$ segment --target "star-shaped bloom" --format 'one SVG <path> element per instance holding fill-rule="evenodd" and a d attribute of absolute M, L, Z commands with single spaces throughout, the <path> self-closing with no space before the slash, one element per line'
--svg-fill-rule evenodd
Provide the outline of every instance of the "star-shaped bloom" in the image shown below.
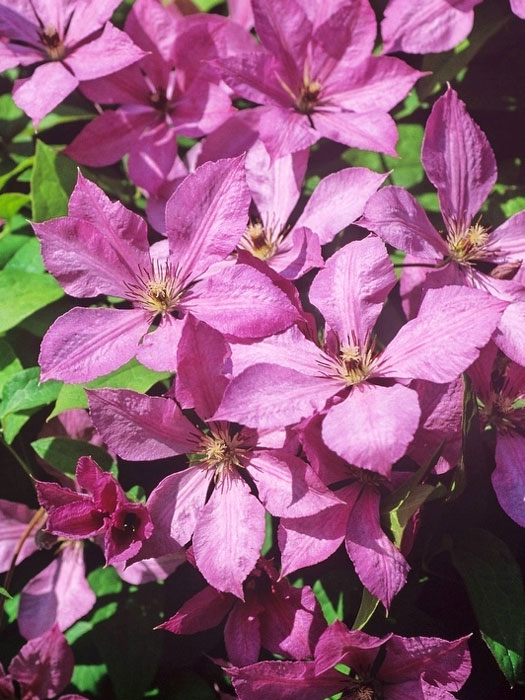
<path fill-rule="evenodd" d="M 334 4 L 316 0 L 307 4 L 294 0 L 253 0 L 255 28 L 264 49 L 216 61 L 224 79 L 237 94 L 261 106 L 256 108 L 258 132 L 272 158 L 304 149 L 324 137 L 355 147 L 395 154 L 397 131 L 388 111 L 404 98 L 421 74 L 396 58 L 372 56 L 376 32 L 376 19 L 368 0 L 339 1 Z"/>
<path fill-rule="evenodd" d="M 325 342 L 323 348 L 295 328 L 257 343 L 233 344 L 233 378 L 213 419 L 237 421 L 251 427 L 268 429 L 294 424 L 327 408 L 322 431 L 327 446 L 350 464 L 389 476 L 391 465 L 404 455 L 419 423 L 420 413 L 417 393 L 406 385 L 409 380 L 422 379 L 442 384 L 453 381 L 478 357 L 479 351 L 489 340 L 507 304 L 480 290 L 457 286 L 428 290 L 417 317 L 407 323 L 384 349 L 380 350 L 373 335 L 373 328 L 389 292 L 395 284 L 395 274 L 384 245 L 378 238 L 370 236 L 362 241 L 350 243 L 335 253 L 317 275 L 310 288 L 310 299 L 325 318 Z M 483 305 L 483 316 L 476 312 Z"/>
<path fill-rule="evenodd" d="M 112 203 L 98 187 L 80 175 L 69 203 L 69 216 L 33 225 L 42 245 L 45 265 L 73 297 L 94 297 L 100 294 L 112 295 L 131 302 L 132 308 L 74 308 L 56 320 L 43 339 L 40 356 L 42 379 L 54 378 L 72 382 L 87 381 L 116 369 L 136 355 L 145 364 L 156 370 L 172 371 L 176 370 L 176 349 L 182 326 L 182 318 L 188 311 L 223 332 L 236 337 L 261 337 L 290 326 L 297 319 L 297 312 L 285 295 L 266 276 L 246 265 L 229 263 L 219 266 L 234 250 L 245 230 L 250 196 L 245 182 L 244 159 L 239 158 L 205 164 L 184 180 L 167 204 L 168 241 L 149 248 L 146 222 L 117 202 Z M 153 333 L 146 333 L 156 319 L 161 321 Z"/>
<path fill-rule="evenodd" d="M 31 77 L 17 80 L 12 94 L 15 103 L 33 119 L 35 125 L 61 102 L 82 82 L 110 74 L 136 62 L 144 56 L 144 51 L 134 44 L 128 35 L 116 28 L 108 21 L 121 0 L 102 0 L 95 3 L 82 0 L 17 0 L 0 3 L 0 72 L 12 67 L 39 64 Z"/>

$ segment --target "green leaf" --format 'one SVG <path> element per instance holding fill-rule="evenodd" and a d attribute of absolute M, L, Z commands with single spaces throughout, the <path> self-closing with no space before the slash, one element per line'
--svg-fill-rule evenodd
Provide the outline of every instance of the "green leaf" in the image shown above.
<path fill-rule="evenodd" d="M 521 574 L 519 566 L 505 543 L 490 532 L 479 528 L 471 528 L 453 540 L 452 561 L 465 583 L 481 634 L 511 687 L 522 678 L 524 660 L 525 638 L 525 599 Z"/>
<path fill-rule="evenodd" d="M 81 456 L 90 456 L 98 463 L 101 468 L 107 471 L 111 468 L 113 460 L 109 454 L 103 449 L 90 443 L 79 440 L 61 437 L 50 437 L 39 439 L 30 443 L 32 447 L 39 456 L 58 470 L 70 476 L 74 476 L 77 462 Z"/>
<path fill-rule="evenodd" d="M 271 549 L 273 545 L 273 526 L 271 514 L 267 512 L 265 514 L 265 521 L 266 525 L 265 530 L 265 538 L 261 550 L 261 555 L 266 556 Z"/>
<path fill-rule="evenodd" d="M 321 607 L 321 609 L 326 620 L 327 624 L 331 624 L 336 620 L 342 621 L 344 616 L 343 611 L 343 593 L 341 592 L 338 599 L 337 608 L 335 608 L 323 586 L 321 580 L 317 580 L 312 587 L 312 589 Z"/>
<path fill-rule="evenodd" d="M 364 628 L 373 615 L 379 604 L 379 599 L 374 596 L 364 587 L 363 588 L 362 596 L 360 606 L 353 624 L 351 628 L 353 630 L 360 630 Z"/>
<path fill-rule="evenodd" d="M 22 172 L 33 165 L 35 160 L 33 156 L 27 158 L 19 163 L 11 170 L 5 173 L 0 176 L 0 191 L 5 186 L 10 179 Z"/>
<path fill-rule="evenodd" d="M 32 237 L 22 246 L 21 246 L 5 265 L 5 269 L 14 270 L 19 270 L 23 272 L 38 274 L 43 274 L 45 270 L 41 254 L 40 243 L 37 238 Z"/>
<path fill-rule="evenodd" d="M 9 592 L 4 588 L 0 586 L 0 596 L 2 596 L 8 599 L 12 600 L 13 598 Z"/>
<path fill-rule="evenodd" d="M 54 410 L 49 417 L 49 419 L 70 408 L 87 408 L 88 404 L 84 388 L 98 388 L 107 387 L 128 389 L 143 393 L 156 383 L 169 378 L 172 374 L 155 372 L 141 365 L 137 360 L 133 359 L 125 365 L 114 372 L 82 385 L 78 384 L 64 384 L 59 393 Z"/>
<path fill-rule="evenodd" d="M 525 196 L 519 196 L 508 200 L 500 205 L 503 212 L 508 219 L 514 214 L 519 212 L 525 210 Z"/>
<path fill-rule="evenodd" d="M 61 104 L 52 112 L 44 117 L 38 126 L 38 132 L 39 134 L 56 126 L 81 121 L 89 121 L 96 117 L 96 113 L 87 110 L 82 107 L 73 105 Z"/>
<path fill-rule="evenodd" d="M 0 194 L 0 218 L 8 220 L 12 218 L 23 206 L 29 203 L 32 199 L 27 195 L 22 193 L 14 192 L 12 193 L 6 193 Z"/>
<path fill-rule="evenodd" d="M 61 383 L 51 380 L 39 385 L 40 367 L 32 367 L 18 372 L 10 377 L 5 383 L 2 392 L 2 400 L 0 404 L 0 417 L 3 421 L 7 415 L 21 411 L 47 405 L 55 400 L 61 387 Z"/>
<path fill-rule="evenodd" d="M 21 321 L 40 309 L 63 296 L 64 292 L 52 276 L 45 274 L 38 274 L 17 270 L 3 269 L 0 273 L 0 297 L 2 301 L 0 308 L 0 333 L 15 326 Z"/>
<path fill-rule="evenodd" d="M 98 597 L 120 593 L 123 587 L 123 583 L 121 578 L 113 567 L 110 566 L 106 567 L 101 567 L 91 572 L 87 577 L 89 585 L 97 596 Z"/>
<path fill-rule="evenodd" d="M 98 690 L 98 686 L 102 680 L 107 674 L 107 666 L 104 664 L 75 664 L 71 682 L 79 693 L 91 693 L 96 697 L 100 697 Z"/>
<path fill-rule="evenodd" d="M 52 218 L 66 215 L 69 196 L 74 188 L 77 176 L 77 166 L 71 159 L 57 152 L 51 147 L 37 139 L 35 161 L 31 181 L 31 189 L 33 200 L 33 220 L 38 222 L 47 220 Z"/>
<path fill-rule="evenodd" d="M 193 4 L 202 12 L 207 12 L 211 9 L 221 4 L 223 0 L 192 0 Z"/>
<path fill-rule="evenodd" d="M 22 365 L 14 353 L 10 345 L 4 340 L 0 338 L 0 398 L 2 395 L 3 387 L 9 378 L 22 370 Z"/>
<path fill-rule="evenodd" d="M 424 173 L 420 156 L 424 130 L 420 124 L 401 124 L 398 126 L 399 134 L 399 141 L 396 149 L 399 155 L 399 159 L 389 156 L 383 156 L 387 169 L 393 170 L 390 176 L 394 185 L 401 186 L 407 188 L 411 187 L 422 182 L 424 178 Z"/>
<path fill-rule="evenodd" d="M 390 529 L 394 538 L 394 543 L 398 549 L 400 549 L 405 529 L 410 519 L 416 512 L 421 507 L 434 491 L 435 487 L 431 485 L 421 484 L 413 489 L 393 510 L 389 511 L 390 525 Z"/>
<path fill-rule="evenodd" d="M 30 240 L 31 236 L 9 233 L 0 235 L 0 267 L 4 266 L 16 252 L 19 248 L 26 244 Z"/>
<path fill-rule="evenodd" d="M 24 128 L 29 119 L 19 107 L 14 102 L 10 93 L 0 95 L 0 135 L 5 141 L 9 141 Z"/>

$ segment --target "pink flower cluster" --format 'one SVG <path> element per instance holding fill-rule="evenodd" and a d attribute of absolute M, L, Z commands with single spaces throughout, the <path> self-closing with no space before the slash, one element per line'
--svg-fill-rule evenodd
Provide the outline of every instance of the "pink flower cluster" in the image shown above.
<path fill-rule="evenodd" d="M 151 369 L 175 374 L 170 390 L 162 397 L 109 388 L 88 390 L 90 417 L 103 442 L 120 458 L 142 462 L 187 455 L 186 466 L 161 480 L 143 503 L 131 501 L 115 478 L 86 456 L 79 460 L 74 483 L 37 482 L 38 499 L 48 515 L 44 532 L 61 539 L 59 559 L 22 594 L 20 632 L 31 639 L 0 680 L 0 690 L 15 681 L 33 687 L 19 669 L 42 633 L 57 636 L 94 605 L 85 582 L 81 540 L 94 539 L 127 580 L 163 579 L 187 559 L 204 576 L 206 586 L 160 627 L 176 634 L 193 634 L 226 621 L 224 634 L 233 685 L 241 700 L 270 698 L 318 700 L 340 692 L 351 698 L 451 698 L 469 676 L 470 664 L 466 638 L 448 642 L 434 638 L 374 637 L 336 622 L 327 629 L 310 586 L 295 589 L 282 577 L 327 560 L 342 544 L 363 586 L 388 609 L 410 574 L 409 556 L 422 504 L 410 516 L 401 542 L 394 542 L 381 521 L 381 501 L 413 475 L 403 457 L 422 467 L 438 452 L 433 474 L 454 469 L 460 447 L 464 372 L 471 378 L 483 423 L 498 433 L 493 488 L 506 515 L 525 526 L 525 271 L 525 213 L 516 214 L 494 230 L 478 214 L 496 179 L 496 162 L 487 139 L 451 86 L 436 100 L 426 126 L 422 155 L 424 170 L 438 193 L 444 228 L 436 231 L 418 201 L 403 188 L 381 185 L 388 175 L 353 166 L 322 178 L 303 210 L 297 211 L 311 147 L 322 137 L 353 147 L 394 154 L 398 131 L 389 112 L 423 75 L 398 58 L 373 54 L 377 24 L 368 0 L 252 0 L 257 42 L 242 24 L 216 15 L 182 15 L 156 0 L 136 0 L 120 32 L 108 20 L 117 2 L 19 0 L 0 4 L 1 68 L 39 64 L 32 76 L 16 82 L 14 100 L 37 122 L 77 87 L 94 103 L 111 106 L 87 125 L 65 151 L 79 163 L 99 168 L 127 156 L 128 176 L 147 193 L 150 222 L 116 202 L 80 173 L 65 217 L 34 224 L 45 265 L 70 296 L 88 301 L 57 318 L 44 337 L 39 358 L 42 378 L 81 384 L 116 370 L 134 357 Z M 415 35 L 406 46 L 402 24 L 409 2 L 390 0 L 383 25 L 384 50 L 418 50 Z M 381 322 L 397 280 L 389 253 L 392 247 L 407 253 L 399 287 L 406 320 L 386 334 Z M 16 540 L 35 514 L 3 501 L 2 513 Z M 269 514 L 278 524 L 279 563 L 260 556 Z M 203 138 L 181 161 L 176 136 Z M 65 590 L 66 571 L 78 584 L 75 605 Z M 261 648 L 290 660 L 258 662 Z M 350 224 L 356 225 L 353 241 L 336 237 Z M 425 2 L 435 15 L 447 0 Z M 449 10 L 468 15 L 476 1 Z M 99 302 L 100 295 L 119 298 L 112 306 Z M 242 98 L 252 105 L 238 110 L 231 102 Z M 51 579 L 58 592 L 50 604 Z"/>

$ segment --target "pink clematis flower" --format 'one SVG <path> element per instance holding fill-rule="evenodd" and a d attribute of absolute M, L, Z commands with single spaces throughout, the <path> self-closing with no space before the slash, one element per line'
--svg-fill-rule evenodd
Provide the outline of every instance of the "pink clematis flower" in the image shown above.
<path fill-rule="evenodd" d="M 343 623 L 336 621 L 321 636 L 315 650 L 314 660 L 300 662 L 266 661 L 242 668 L 228 668 L 239 700 L 265 700 L 269 698 L 285 698 L 289 700 L 321 700 L 338 693 L 356 700 L 373 700 L 378 697 L 387 700 L 436 700 L 455 700 L 451 692 L 461 688 L 470 674 L 471 664 L 466 637 L 451 641 L 426 637 L 402 637 L 390 634 L 381 639 L 356 630 L 350 631 Z M 349 666 L 352 671 L 348 675 L 333 668 L 340 663 Z"/>
<path fill-rule="evenodd" d="M 104 0 L 94 3 L 83 0 L 17 0 L 0 4 L 0 72 L 16 66 L 26 66 L 39 63 L 32 76 L 15 82 L 13 96 L 14 102 L 33 119 L 35 125 L 69 95 L 81 82 L 107 75 L 139 61 L 146 54 L 127 36 L 108 21 L 121 0 Z"/>
<path fill-rule="evenodd" d="M 334 4 L 318 0 L 306 2 L 297 0 L 253 0 L 255 27 L 264 49 L 216 61 L 222 76 L 235 93 L 262 106 L 256 108 L 258 132 L 272 159 L 309 147 L 323 136 L 350 146 L 394 154 L 397 135 L 395 124 L 387 112 L 403 98 L 422 74 L 396 58 L 371 56 L 376 34 L 376 19 L 368 0 L 338 0 Z"/>
<path fill-rule="evenodd" d="M 364 168 L 347 168 L 329 175 L 318 184 L 294 226 L 288 225 L 288 220 L 299 199 L 308 159 L 308 151 L 301 151 L 271 161 L 265 148 L 260 141 L 248 153 L 246 162 L 247 180 L 257 211 L 251 220 L 238 246 L 265 262 L 287 279 L 296 279 L 316 267 L 324 267 L 320 246 L 330 242 L 342 230 L 361 216 L 367 200 L 387 177 Z"/>
<path fill-rule="evenodd" d="M 365 208 L 365 215 L 360 224 L 375 232 L 392 245 L 408 253 L 410 262 L 433 263 L 436 269 L 414 267 L 404 270 L 401 288 L 406 297 L 406 307 L 412 315 L 425 289 L 449 284 L 470 286 L 486 290 L 495 296 L 515 302 L 503 314 L 495 339 L 503 351 L 516 362 L 525 363 L 525 269 L 520 269 L 525 258 L 525 212 L 517 213 L 492 232 L 474 217 L 486 199 L 497 177 L 495 157 L 485 135 L 468 114 L 464 104 L 450 86 L 445 94 L 436 101 L 426 125 L 421 161 L 429 178 L 437 188 L 445 229 L 445 239 L 434 228 L 420 204 L 405 190 L 399 187 L 387 187 L 372 195 Z M 482 268 L 487 265 L 495 269 L 488 275 Z"/>
<path fill-rule="evenodd" d="M 383 243 L 378 238 L 370 236 L 364 240 L 348 244 L 333 255 L 313 281 L 309 297 L 325 318 L 325 344 L 323 348 L 294 329 L 257 343 L 232 345 L 233 379 L 226 390 L 214 420 L 231 420 L 262 429 L 294 424 L 327 408 L 322 431 L 327 446 L 350 464 L 388 476 L 393 463 L 404 455 L 419 423 L 420 409 L 416 392 L 405 385 L 410 379 L 422 379 L 438 383 L 452 382 L 477 358 L 479 351 L 489 340 L 507 304 L 480 290 L 457 286 L 428 290 L 417 317 L 406 324 L 384 350 L 378 351 L 372 332 L 387 295 L 395 283 L 394 271 Z M 480 303 L 484 307 L 483 317 L 474 312 Z"/>
<path fill-rule="evenodd" d="M 76 470 L 76 480 L 83 493 L 48 482 L 36 482 L 37 492 L 40 504 L 49 512 L 45 531 L 70 539 L 85 539 L 103 534 L 104 550 L 107 564 L 124 561 L 136 555 L 142 547 L 142 542 L 152 535 L 153 527 L 147 508 L 141 504 L 129 501 L 120 485 L 111 474 L 102 471 L 98 465 L 89 457 L 81 457 L 78 462 Z"/>
<path fill-rule="evenodd" d="M 73 674 L 74 662 L 73 654 L 65 638 L 56 625 L 41 636 L 33 639 L 26 643 L 12 660 L 7 675 L 0 663 L 0 698 L 12 698 L 19 697 L 15 692 L 13 680 L 19 685 L 21 700 L 43 700 L 59 696 L 63 700 L 85 700 L 84 696 L 73 694 L 61 695 L 62 690 L 67 686 Z"/>
<path fill-rule="evenodd" d="M 474 8 L 483 0 L 422 0 L 415 3 L 411 0 L 389 0 L 381 26 L 381 32 L 384 44 L 382 49 L 385 53 L 399 51 L 410 53 L 437 53 L 452 49 L 470 34 L 474 21 Z M 510 0 L 511 9 L 520 19 L 525 19 L 525 0 Z"/>
<path fill-rule="evenodd" d="M 211 586 L 243 598 L 243 582 L 256 565 L 265 534 L 265 508 L 276 517 L 312 515 L 339 502 L 319 479 L 307 464 L 283 448 L 284 434 L 258 435 L 253 431 L 210 419 L 220 401 L 228 381 L 221 371 L 229 361 L 228 345 L 218 332 L 188 317 L 179 345 L 179 367 L 175 388 L 177 398 L 183 408 L 194 408 L 201 421 L 194 427 L 171 399 L 147 396 L 130 391 L 106 389 L 89 391 L 92 420 L 108 444 L 126 459 L 149 460 L 189 453 L 192 466 L 165 478 L 152 492 L 146 503 L 156 530 L 141 555 L 158 556 L 179 549 L 192 539 L 196 566 Z M 259 497 L 254 496 L 244 474 L 255 485 Z"/>
<path fill-rule="evenodd" d="M 326 626 L 314 594 L 310 587 L 295 588 L 279 576 L 271 562 L 261 557 L 253 571 L 244 583 L 245 599 L 241 601 L 231 594 L 220 592 L 208 586 L 188 600 L 175 615 L 158 627 L 176 634 L 192 634 L 215 627 L 226 617 L 224 637 L 229 660 L 237 667 L 255 663 L 258 659 L 261 647 L 273 653 L 296 659 L 311 656 L 320 634 Z"/>
<path fill-rule="evenodd" d="M 522 404 L 525 397 L 525 367 L 508 361 L 502 364 L 495 345 L 492 343 L 484 349 L 478 360 L 469 368 L 469 374 L 473 381 L 475 391 L 482 404 L 480 415 L 483 426 L 492 428 L 496 437 L 495 459 L 496 467 L 491 476 L 493 487 L 500 504 L 507 515 L 520 525 L 525 528 L 525 409 Z"/>
<path fill-rule="evenodd" d="M 221 331 L 235 337 L 254 338 L 277 332 L 291 325 L 298 317 L 297 311 L 268 277 L 248 266 L 240 264 L 217 265 L 230 255 L 244 233 L 248 216 L 249 195 L 244 176 L 243 157 L 205 164 L 185 179 L 170 199 L 167 206 L 168 242 L 149 248 L 146 223 L 119 203 L 112 203 L 100 189 L 80 175 L 69 204 L 69 216 L 33 225 L 41 241 L 44 263 L 72 296 L 93 297 L 99 294 L 118 296 L 132 303 L 133 308 L 75 308 L 56 320 L 43 339 L 40 356 L 43 380 L 53 377 L 71 382 L 84 382 L 112 371 L 135 356 L 153 369 L 175 371 L 177 342 L 182 328 L 181 317 L 190 312 Z M 153 334 L 146 333 L 157 317 L 161 322 Z"/>
<path fill-rule="evenodd" d="M 323 415 L 316 415 L 298 428 L 303 447 L 310 463 L 322 481 L 333 488 L 338 483 L 339 487 L 333 492 L 342 502 L 323 511 L 322 521 L 316 516 L 308 516 L 299 518 L 287 517 L 281 519 L 278 534 L 278 540 L 281 553 L 282 575 L 287 575 L 299 569 L 319 563 L 333 554 L 343 542 L 347 552 L 363 585 L 382 602 L 387 610 L 395 596 L 404 585 L 410 568 L 404 557 L 383 531 L 380 518 L 380 502 L 382 493 L 387 493 L 393 487 L 383 476 L 348 465 L 323 443 L 321 431 Z"/>
<path fill-rule="evenodd" d="M 107 110 L 90 122 L 64 151 L 79 163 L 98 167 L 114 163 L 129 152 L 128 171 L 132 181 L 152 194 L 156 194 L 166 179 L 171 179 L 181 166 L 177 158 L 177 136 L 198 137 L 216 129 L 232 112 L 229 95 L 196 67 L 219 55 L 227 55 L 229 46 L 241 43 L 229 21 L 205 14 L 190 18 L 178 18 L 157 0 L 137 0 L 126 19 L 125 30 L 134 42 L 149 53 L 141 62 L 104 78 L 83 83 L 82 90 L 93 102 L 120 106 L 115 110 Z"/>

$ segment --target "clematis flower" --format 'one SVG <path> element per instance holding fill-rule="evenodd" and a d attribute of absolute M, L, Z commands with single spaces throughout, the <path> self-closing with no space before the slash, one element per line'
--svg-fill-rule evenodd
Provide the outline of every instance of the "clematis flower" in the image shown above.
<path fill-rule="evenodd" d="M 16 0 L 16 2 L 1 2 L 0 10 L 0 72 L 16 66 L 26 66 L 39 63 L 32 76 L 15 81 L 13 96 L 14 102 L 33 119 L 35 125 L 69 95 L 82 82 L 110 74 L 134 63 L 146 54 L 127 36 L 108 21 L 121 0 L 102 0 L 96 3 L 87 3 L 81 0 Z"/>
<path fill-rule="evenodd" d="M 287 517 L 281 519 L 278 532 L 278 540 L 281 553 L 282 576 L 325 560 L 334 553 L 343 542 L 348 555 L 363 585 L 382 602 L 387 610 L 395 596 L 404 585 L 410 568 L 403 555 L 383 531 L 380 516 L 380 499 L 393 488 L 386 479 L 378 474 L 360 469 L 348 464 L 327 447 L 323 441 L 321 431 L 323 416 L 317 415 L 301 424 L 298 430 L 303 448 L 313 469 L 323 482 L 335 489 L 334 493 L 342 502 L 323 511 L 321 523 L 318 516 L 308 516 L 299 518 Z"/>
<path fill-rule="evenodd" d="M 378 238 L 370 237 L 348 244 L 333 255 L 313 281 L 309 297 L 325 318 L 325 345 L 321 347 L 294 329 L 257 343 L 232 345 L 233 377 L 213 420 L 233 420 L 261 430 L 294 424 L 327 408 L 322 431 L 327 446 L 350 464 L 388 476 L 393 463 L 404 455 L 419 423 L 420 413 L 417 393 L 405 385 L 410 379 L 422 379 L 438 383 L 452 382 L 477 358 L 479 351 L 489 340 L 507 304 L 480 290 L 457 286 L 428 290 L 417 317 L 403 326 L 386 348 L 380 352 L 371 332 L 388 294 L 395 283 L 395 275 L 384 245 Z M 483 317 L 475 312 L 480 303 L 484 309 Z"/>
<path fill-rule="evenodd" d="M 76 481 L 82 492 L 77 491 L 47 482 L 36 482 L 37 492 L 40 504 L 49 512 L 45 531 L 70 539 L 84 539 L 100 535 L 104 535 L 104 550 L 107 564 L 127 560 L 136 555 L 140 549 L 144 540 L 151 536 L 153 527 L 147 508 L 141 504 L 129 501 L 120 485 L 111 474 L 102 471 L 98 465 L 89 457 L 80 457 L 76 470 Z"/>
<path fill-rule="evenodd" d="M 417 698 L 424 700 L 455 700 L 451 692 L 461 688 L 470 674 L 471 664 L 466 637 L 451 641 L 427 637 L 402 637 L 390 634 L 382 638 L 374 637 L 357 630 L 350 631 L 343 623 L 336 621 L 321 636 L 315 650 L 314 660 L 300 662 L 266 661 L 242 668 L 228 668 L 239 700 L 264 700 L 269 697 L 290 700 L 321 700 L 341 692 L 343 696 L 357 700 L 373 700 L 379 698 L 390 700 Z M 339 663 L 350 667 L 349 675 L 334 669 Z"/>
<path fill-rule="evenodd" d="M 436 101 L 426 126 L 422 152 L 422 162 L 429 179 L 437 188 L 445 229 L 445 239 L 435 230 L 420 204 L 404 188 L 386 187 L 369 198 L 361 224 L 375 232 L 392 245 L 409 253 L 410 261 L 434 264 L 436 268 L 406 268 L 402 280 L 402 290 L 407 297 L 407 307 L 412 313 L 425 289 L 449 284 L 470 286 L 486 290 L 495 296 L 514 302 L 502 316 L 496 340 L 503 351 L 516 361 L 525 363 L 523 328 L 525 324 L 525 279 L 520 269 L 525 257 L 525 212 L 517 213 L 492 232 L 474 217 L 486 199 L 497 177 L 495 157 L 485 135 L 468 114 L 464 104 L 450 86 L 445 94 Z M 487 266 L 494 269 L 490 275 L 485 272 Z M 506 279 L 510 270 L 515 279 Z"/>
<path fill-rule="evenodd" d="M 85 297 L 108 294 L 130 301 L 134 308 L 74 308 L 54 322 L 43 340 L 39 359 L 44 380 L 52 377 L 71 382 L 84 382 L 112 371 L 135 356 L 152 369 L 175 371 L 176 349 L 182 326 L 181 316 L 189 312 L 223 332 L 236 337 L 260 337 L 286 328 L 297 319 L 297 312 L 284 295 L 266 276 L 245 265 L 216 265 L 228 257 L 244 233 L 248 216 L 249 194 L 245 183 L 243 157 L 205 164 L 185 179 L 170 199 L 167 206 L 168 244 L 148 248 L 146 223 L 119 203 L 112 203 L 100 189 L 80 175 L 69 204 L 69 216 L 33 225 L 41 243 L 45 264 L 72 296 Z M 160 317 L 160 323 L 155 332 L 147 335 L 149 327 Z"/>
<path fill-rule="evenodd" d="M 249 150 L 246 162 L 247 180 L 257 212 L 251 219 L 239 246 L 257 258 L 266 262 L 275 270 L 288 279 L 296 279 L 315 267 L 322 267 L 324 263 L 321 254 L 320 246 L 330 242 L 335 235 L 362 215 L 366 202 L 384 180 L 387 175 L 378 174 L 365 168 L 347 168 L 329 175 L 318 184 L 294 226 L 287 225 L 288 220 L 299 199 L 308 159 L 308 151 L 301 151 L 271 161 L 264 146 L 259 142 Z"/>
<path fill-rule="evenodd" d="M 209 584 L 219 590 L 243 598 L 243 582 L 256 565 L 265 536 L 265 508 L 274 516 L 313 514 L 339 502 L 306 464 L 282 447 L 284 435 L 266 435 L 209 419 L 219 404 L 228 380 L 221 372 L 230 359 L 228 345 L 219 333 L 189 317 L 186 322 L 180 343 L 175 395 L 183 408 L 194 408 L 200 421 L 194 426 L 171 399 L 148 396 L 125 390 L 102 389 L 89 391 L 91 416 L 97 429 L 112 448 L 125 459 L 150 460 L 186 453 L 190 455 L 190 467 L 164 478 L 148 497 L 147 507 L 155 527 L 155 533 L 140 555 L 159 556 L 186 545 L 192 537 L 196 565 Z M 256 486 L 258 498 L 254 495 L 244 475 Z"/>
<path fill-rule="evenodd" d="M 7 675 L 0 663 L 0 697 L 5 698 L 16 698 L 13 680 L 19 685 L 22 700 L 41 700 L 58 696 L 65 700 L 87 700 L 82 696 L 74 694 L 61 695 L 62 690 L 69 684 L 73 673 L 74 663 L 73 654 L 65 638 L 56 625 L 41 636 L 33 639 L 26 643 L 12 660 Z"/>
<path fill-rule="evenodd" d="M 326 625 L 312 589 L 307 585 L 299 589 L 292 586 L 284 579 L 280 579 L 272 563 L 262 557 L 244 583 L 245 599 L 241 601 L 230 593 L 222 593 L 208 586 L 192 597 L 168 620 L 157 627 L 177 634 L 190 634 L 213 628 L 226 618 L 224 637 L 229 660 L 236 666 L 244 666 L 258 661 L 261 647 L 273 653 L 296 659 L 311 656 L 319 636 Z"/>
<path fill-rule="evenodd" d="M 328 4 L 321 0 L 305 3 L 294 0 L 253 0 L 255 29 L 265 49 L 215 61 L 223 78 L 236 94 L 262 106 L 256 108 L 259 134 L 272 159 L 307 148 L 323 137 L 354 147 L 394 154 L 398 131 L 387 112 L 403 98 L 422 74 L 396 58 L 371 56 L 376 34 L 376 19 L 368 0 L 342 1 Z"/>
<path fill-rule="evenodd" d="M 409 0 L 389 0 L 381 25 L 381 32 L 383 40 L 383 49 L 385 53 L 399 51 L 407 53 L 437 53 L 453 49 L 470 34 L 474 21 L 474 8 L 483 0 L 422 0 L 416 4 Z M 525 19 L 525 0 L 510 0 L 511 9 L 520 19 Z"/>
<path fill-rule="evenodd" d="M 495 457 L 496 467 L 491 476 L 493 487 L 500 504 L 507 515 L 520 525 L 525 528 L 525 465 L 523 457 L 525 453 L 525 409 L 522 404 L 525 397 L 525 368 L 498 355 L 498 348 L 492 343 L 484 349 L 478 360 L 468 369 L 476 394 L 482 403 L 480 414 L 481 423 L 486 428 L 492 428 L 496 437 Z"/>
<path fill-rule="evenodd" d="M 171 179 L 181 166 L 177 158 L 177 136 L 198 137 L 216 129 L 232 112 L 229 94 L 195 68 L 212 57 L 229 53 L 227 46 L 239 44 L 238 34 L 227 20 L 207 15 L 183 19 L 177 17 L 157 0 L 137 0 L 126 18 L 125 30 L 132 40 L 148 54 L 140 63 L 101 79 L 83 83 L 82 92 L 98 104 L 121 105 L 115 110 L 105 111 L 88 124 L 64 151 L 77 162 L 97 167 L 113 164 L 129 152 L 128 170 L 131 180 L 151 194 L 156 194 L 166 179 Z"/>

